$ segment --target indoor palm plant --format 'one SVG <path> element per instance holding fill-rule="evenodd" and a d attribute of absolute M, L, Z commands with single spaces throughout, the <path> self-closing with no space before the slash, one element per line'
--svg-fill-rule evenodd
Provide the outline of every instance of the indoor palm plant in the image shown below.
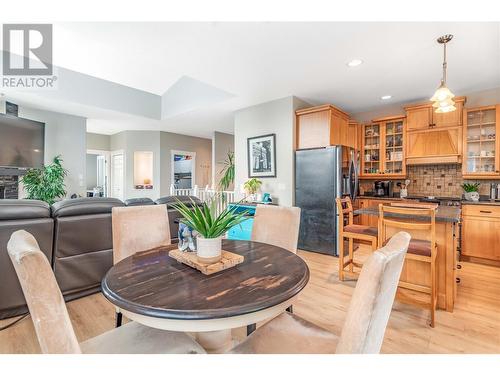
<path fill-rule="evenodd" d="M 52 163 L 39 169 L 31 169 L 22 177 L 20 182 L 22 183 L 27 194 L 27 198 L 45 201 L 50 205 L 54 203 L 57 198 L 61 198 L 66 195 L 64 179 L 67 174 L 67 170 L 63 168 L 61 156 L 59 155 L 54 158 Z"/>
<path fill-rule="evenodd" d="M 480 196 L 479 195 L 479 189 L 480 183 L 465 183 L 461 185 L 465 193 L 464 195 L 466 200 L 471 201 L 479 201 Z"/>
<path fill-rule="evenodd" d="M 230 185 L 234 182 L 235 171 L 234 156 L 234 152 L 228 151 L 226 159 L 222 163 L 224 166 L 220 173 L 222 176 L 219 183 L 219 188 L 223 191 L 227 190 Z"/>
<path fill-rule="evenodd" d="M 246 220 L 247 211 L 240 212 L 236 212 L 237 206 L 224 209 L 221 213 L 217 215 L 217 207 L 220 207 L 221 196 L 218 194 L 208 202 L 204 202 L 200 205 L 191 200 L 191 207 L 179 200 L 172 206 L 181 214 L 183 223 L 199 234 L 196 240 L 197 257 L 200 262 L 208 264 L 218 262 L 221 257 L 221 247 L 223 235 L 231 228 Z"/>

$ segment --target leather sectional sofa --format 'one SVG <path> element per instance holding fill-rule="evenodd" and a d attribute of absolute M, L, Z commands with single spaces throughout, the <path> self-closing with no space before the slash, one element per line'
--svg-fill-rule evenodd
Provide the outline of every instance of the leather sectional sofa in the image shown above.
<path fill-rule="evenodd" d="M 56 278 L 66 301 L 92 294 L 99 291 L 102 278 L 112 265 L 112 244 L 111 211 L 113 207 L 140 205 L 167 204 L 172 242 L 177 240 L 178 223 L 174 223 L 179 216 L 172 206 L 175 202 L 174 197 L 163 197 L 154 202 L 146 198 L 128 200 L 124 203 L 115 198 L 79 198 L 60 201 L 50 207 L 44 202 L 33 200 L 0 200 L 0 320 L 28 312 L 23 294 L 13 267 L 7 253 L 7 243 L 12 233 L 22 228 L 33 234 L 54 270 Z M 191 205 L 191 198 L 198 204 L 202 203 L 194 197 L 176 197 Z"/>

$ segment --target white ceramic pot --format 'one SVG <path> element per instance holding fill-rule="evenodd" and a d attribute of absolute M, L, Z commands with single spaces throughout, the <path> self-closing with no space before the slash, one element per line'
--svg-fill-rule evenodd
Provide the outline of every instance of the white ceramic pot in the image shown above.
<path fill-rule="evenodd" d="M 407 189 L 400 189 L 400 198 L 406 198 L 408 196 L 408 192 Z"/>
<path fill-rule="evenodd" d="M 222 237 L 212 238 L 204 238 L 200 236 L 197 239 L 197 258 L 201 263 L 210 264 L 218 262 L 221 258 Z"/>
<path fill-rule="evenodd" d="M 477 202 L 479 201 L 480 196 L 478 192 L 466 192 L 464 195 L 466 200 L 468 201 L 472 201 Z"/>

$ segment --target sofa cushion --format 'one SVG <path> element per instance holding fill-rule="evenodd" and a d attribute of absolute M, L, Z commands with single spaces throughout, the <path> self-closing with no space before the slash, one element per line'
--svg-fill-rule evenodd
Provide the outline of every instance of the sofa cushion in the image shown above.
<path fill-rule="evenodd" d="M 39 200 L 35 200 L 5 199 L 0 199 L 0 220 L 16 220 L 25 219 L 48 218 L 50 217 L 50 208 L 48 204 L 44 202 Z"/>
<path fill-rule="evenodd" d="M 49 264 L 52 260 L 53 227 L 54 227 L 53 219 L 49 218 L 39 218 L 35 219 L 11 220 L 0 220 L 0 319 L 3 319 L 22 314 L 28 311 L 23 292 L 11 261 L 7 252 L 7 244 L 12 234 L 19 230 L 26 230 L 34 236 L 39 244 L 41 250 L 46 256 L 49 262 Z"/>
<path fill-rule="evenodd" d="M 162 197 L 156 200 L 155 203 L 158 204 L 164 204 L 169 208 L 173 208 L 172 206 L 179 202 L 180 201 L 187 205 L 189 207 L 193 205 L 193 201 L 196 204 L 201 205 L 202 203 L 200 199 L 194 196 L 165 196 L 167 197 Z"/>
<path fill-rule="evenodd" d="M 53 218 L 81 215 L 86 215 L 106 213 L 111 213 L 112 207 L 120 207 L 125 205 L 121 200 L 114 198 L 107 198 L 94 197 L 90 198 L 80 198 L 63 200 L 53 204 L 51 208 Z"/>
<path fill-rule="evenodd" d="M 125 201 L 125 205 L 128 206 L 141 206 L 154 205 L 155 203 L 154 201 L 149 198 L 131 198 L 126 200 Z"/>

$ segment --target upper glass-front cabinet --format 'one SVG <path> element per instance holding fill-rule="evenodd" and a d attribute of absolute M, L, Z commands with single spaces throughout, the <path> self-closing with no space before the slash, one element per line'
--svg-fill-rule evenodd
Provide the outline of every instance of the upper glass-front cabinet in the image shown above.
<path fill-rule="evenodd" d="M 363 165 L 362 170 L 364 175 L 373 174 L 380 174 L 381 168 L 380 163 L 381 149 L 380 138 L 381 140 L 380 131 L 380 124 L 367 124 L 363 126 L 363 158 L 362 163 Z"/>
<path fill-rule="evenodd" d="M 464 178 L 488 178 L 500 176 L 499 149 L 499 145 L 497 141 L 497 136 L 500 124 L 499 117 L 499 110 L 500 106 L 490 106 L 481 108 L 467 109 L 465 112 L 464 149 L 463 174 Z"/>
<path fill-rule="evenodd" d="M 404 117 L 390 117 L 383 119 L 375 120 L 370 124 L 363 125 L 363 140 L 362 148 L 363 152 L 362 159 L 362 177 L 385 178 L 396 178 L 404 176 L 406 173 L 404 151 L 404 144 L 405 140 L 404 131 L 404 125 L 405 121 Z"/>
<path fill-rule="evenodd" d="M 401 118 L 400 120 L 387 122 L 385 124 L 385 167 L 384 172 L 387 174 L 401 174 L 403 170 L 404 155 L 403 148 L 403 121 Z"/>

